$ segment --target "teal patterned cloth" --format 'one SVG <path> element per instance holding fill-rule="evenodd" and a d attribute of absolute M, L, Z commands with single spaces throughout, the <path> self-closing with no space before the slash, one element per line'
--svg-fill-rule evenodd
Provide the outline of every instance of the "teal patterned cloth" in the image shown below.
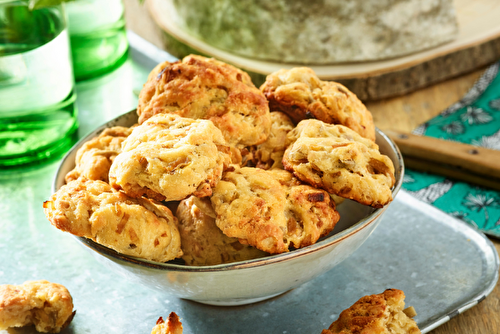
<path fill-rule="evenodd" d="M 500 77 L 499 73 L 500 61 L 489 67 L 473 87 L 462 99 L 445 110 L 438 116 L 423 124 L 413 132 L 416 134 L 456 141 L 491 149 L 500 150 Z M 433 205 L 449 214 L 477 227 L 485 233 L 500 238 L 500 192 L 439 176 L 407 169 L 404 177 L 403 188 L 418 198 Z"/>

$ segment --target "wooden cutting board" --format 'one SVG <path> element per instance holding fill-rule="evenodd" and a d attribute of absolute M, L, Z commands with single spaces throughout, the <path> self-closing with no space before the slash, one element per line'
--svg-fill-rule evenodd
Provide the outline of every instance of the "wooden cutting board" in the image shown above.
<path fill-rule="evenodd" d="M 319 66 L 310 66 L 321 79 L 341 82 L 345 85 L 364 101 L 381 99 L 405 94 L 441 81 L 470 72 L 500 59 L 500 0 L 477 0 L 473 1 L 455 0 L 455 5 L 459 27 L 459 35 L 457 39 L 449 43 L 427 50 L 401 57 L 388 60 Z M 213 57 L 234 65 L 250 73 L 256 85 L 260 85 L 268 74 L 282 68 L 289 68 L 304 65 L 280 63 L 247 58 L 214 47 L 190 35 L 177 25 L 172 18 L 176 13 L 171 0 L 147 0 L 147 5 L 151 15 L 157 24 L 167 35 L 167 50 L 178 57 L 182 57 L 192 52 Z"/>

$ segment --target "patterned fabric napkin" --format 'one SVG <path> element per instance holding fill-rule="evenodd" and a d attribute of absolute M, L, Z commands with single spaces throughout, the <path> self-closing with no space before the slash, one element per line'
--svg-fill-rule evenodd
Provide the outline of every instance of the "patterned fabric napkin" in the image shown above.
<path fill-rule="evenodd" d="M 499 73 L 500 61 L 488 68 L 482 76 L 462 99 L 445 110 L 438 116 L 423 124 L 413 132 L 416 134 L 456 141 L 491 149 L 500 150 L 500 77 Z M 419 199 L 431 204 L 449 214 L 477 227 L 485 233 L 500 238 L 500 192 L 493 190 L 439 176 L 407 169 L 404 176 L 403 188 Z"/>

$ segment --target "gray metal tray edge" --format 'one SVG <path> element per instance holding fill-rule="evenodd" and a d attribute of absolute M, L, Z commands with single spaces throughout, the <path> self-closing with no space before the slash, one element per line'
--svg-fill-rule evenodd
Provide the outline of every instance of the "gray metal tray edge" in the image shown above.
<path fill-rule="evenodd" d="M 490 284 L 484 290 L 479 292 L 468 302 L 458 306 L 453 310 L 433 321 L 428 323 L 418 325 L 423 333 L 427 333 L 438 327 L 458 315 L 475 306 L 486 298 L 492 292 L 496 285 L 499 277 L 500 259 L 495 247 L 492 242 L 488 239 L 486 235 L 474 227 L 456 218 L 449 215 L 433 206 L 422 201 L 414 197 L 402 189 L 398 195 L 398 199 L 414 207 L 418 208 L 421 212 L 426 212 L 430 215 L 434 216 L 436 220 L 454 227 L 461 233 L 467 233 L 468 236 L 473 237 L 478 244 L 483 243 L 483 249 L 487 258 L 490 262 L 489 271 Z"/>
<path fill-rule="evenodd" d="M 471 236 L 476 243 L 481 246 L 488 261 L 488 274 L 489 284 L 482 290 L 477 292 L 475 296 L 466 302 L 459 305 L 451 311 L 444 314 L 439 314 L 437 318 L 431 320 L 420 324 L 419 325 L 423 333 L 427 333 L 459 314 L 460 314 L 474 306 L 486 298 L 494 288 L 498 280 L 499 259 L 495 248 L 485 235 L 476 229 L 457 219 L 450 216 L 436 208 L 413 197 L 408 193 L 401 190 L 397 198 L 410 206 L 416 207 L 419 211 L 429 213 L 436 219 L 451 227 L 460 234 L 467 234 L 467 236 Z M 129 30 L 127 33 L 129 39 L 131 56 L 140 64 L 151 68 L 163 61 L 175 61 L 177 59 L 166 52 L 159 49 L 139 36 Z"/>

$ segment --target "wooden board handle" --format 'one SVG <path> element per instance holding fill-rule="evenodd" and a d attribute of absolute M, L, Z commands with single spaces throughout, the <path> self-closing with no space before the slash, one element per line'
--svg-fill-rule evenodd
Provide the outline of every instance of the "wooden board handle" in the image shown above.
<path fill-rule="evenodd" d="M 431 137 L 415 135 L 392 130 L 384 131 L 397 145 L 403 155 L 405 163 L 408 167 L 432 173 L 440 174 L 489 187 L 499 189 L 500 185 L 500 151 L 470 145 Z"/>

